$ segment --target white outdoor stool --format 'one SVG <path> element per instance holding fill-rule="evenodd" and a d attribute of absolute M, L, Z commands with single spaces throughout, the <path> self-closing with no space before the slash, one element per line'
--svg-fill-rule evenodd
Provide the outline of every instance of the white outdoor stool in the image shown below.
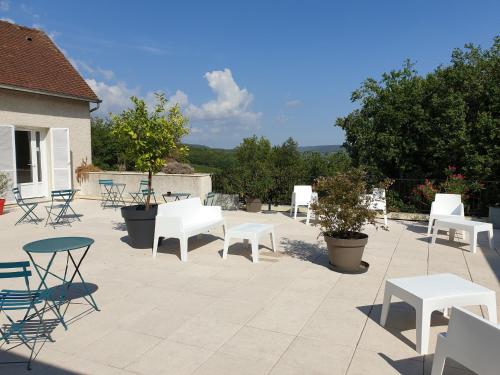
<path fill-rule="evenodd" d="M 245 223 L 233 227 L 228 230 L 225 235 L 223 255 L 223 259 L 227 258 L 228 249 L 231 239 L 234 238 L 244 239 L 245 243 L 251 242 L 252 252 L 252 258 L 254 263 L 258 262 L 259 252 L 258 253 L 259 239 L 264 235 L 269 234 L 272 242 L 272 250 L 276 252 L 274 228 L 273 224 Z"/>
<path fill-rule="evenodd" d="M 392 296 L 399 298 L 414 307 L 416 311 L 416 351 L 422 354 L 428 354 L 428 347 L 431 317 L 432 312 L 436 310 L 446 310 L 454 306 L 483 305 L 487 307 L 489 320 L 496 324 L 497 320 L 496 301 L 495 292 L 482 286 L 461 278 L 453 274 L 438 274 L 432 275 L 393 279 L 386 280 L 384 298 L 380 322 L 381 326 L 385 326 L 388 314 Z"/>
<path fill-rule="evenodd" d="M 440 219 L 436 220 L 433 227 L 432 244 L 434 244 L 436 240 L 439 229 L 444 230 L 449 230 L 449 237 L 450 241 L 454 241 L 456 230 L 461 230 L 467 232 L 470 243 L 470 250 L 472 253 L 476 253 L 477 241 L 478 232 L 488 232 L 489 244 L 490 248 L 494 251 L 493 232 L 493 225 L 490 223 L 466 220 L 457 218 L 458 219 L 451 218 L 449 219 Z"/>

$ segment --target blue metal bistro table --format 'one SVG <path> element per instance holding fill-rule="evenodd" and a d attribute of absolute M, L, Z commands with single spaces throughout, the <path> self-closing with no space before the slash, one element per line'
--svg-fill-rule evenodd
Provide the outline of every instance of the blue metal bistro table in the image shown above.
<path fill-rule="evenodd" d="M 41 281 L 38 287 L 37 291 L 49 290 L 47 283 L 47 277 L 50 275 L 57 279 L 62 281 L 61 290 L 57 300 L 52 294 L 48 295 L 51 302 L 50 307 L 65 328 L 68 329 L 64 319 L 64 315 L 67 309 L 62 314 L 59 306 L 65 303 L 66 294 L 73 282 L 76 276 L 81 280 L 82 286 L 85 292 L 84 298 L 97 312 L 99 309 L 83 278 L 79 269 L 92 244 L 95 243 L 93 239 L 85 237 L 56 237 L 35 241 L 27 244 L 23 246 L 23 250 L 27 253 Z M 67 254 L 65 271 L 63 276 L 58 275 L 50 271 L 52 265 L 55 258 L 58 253 L 65 253 Z M 45 268 L 36 263 L 33 254 L 51 254 L 48 264 Z M 85 249 L 78 261 L 75 258 L 74 252 L 80 249 Z M 75 270 L 69 277 L 68 269 L 70 260 Z"/>

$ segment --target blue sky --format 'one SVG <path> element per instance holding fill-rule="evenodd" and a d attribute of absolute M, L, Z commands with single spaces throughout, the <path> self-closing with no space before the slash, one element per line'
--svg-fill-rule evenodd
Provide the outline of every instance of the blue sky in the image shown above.
<path fill-rule="evenodd" d="M 290 135 L 302 145 L 341 144 L 344 138 L 341 130 L 333 126 L 335 119 L 348 113 L 356 106 L 350 102 L 350 94 L 368 77 L 379 78 L 383 72 L 399 68 L 406 58 L 413 60 L 419 73 L 424 73 L 449 62 L 451 50 L 470 42 L 489 48 L 494 36 L 500 33 L 500 1 L 494 1 L 330 1 L 122 1 L 26 1 L 0 0 L 0 18 L 9 19 L 19 24 L 41 28 L 47 32 L 70 59 L 103 100 L 101 114 L 122 109 L 128 104 L 130 95 L 138 95 L 152 101 L 154 91 L 163 91 L 174 102 L 179 102 L 190 118 L 192 132 L 186 141 L 217 147 L 234 147 L 244 137 L 254 134 L 267 136 L 274 143 L 281 143 Z"/>

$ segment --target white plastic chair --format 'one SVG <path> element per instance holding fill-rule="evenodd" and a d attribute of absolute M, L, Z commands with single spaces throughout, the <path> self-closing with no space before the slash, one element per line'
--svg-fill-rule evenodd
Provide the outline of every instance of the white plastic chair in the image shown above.
<path fill-rule="evenodd" d="M 366 194 L 371 197 L 371 200 L 369 208 L 372 210 L 382 212 L 384 220 L 384 226 L 388 224 L 387 218 L 386 199 L 386 193 L 385 189 L 379 188 L 374 188 L 372 194 Z"/>
<path fill-rule="evenodd" d="M 428 228 L 427 235 L 430 236 L 434 222 L 437 219 L 464 218 L 464 206 L 461 200 L 461 194 L 441 194 L 436 194 L 434 202 L 432 202 L 431 207 L 429 218 Z M 462 232 L 463 236 L 466 234 Z"/>
<path fill-rule="evenodd" d="M 446 358 L 451 358 L 478 374 L 485 375 L 497 375 L 500 371 L 500 325 L 491 322 L 458 307 L 452 307 L 448 331 L 449 332 L 438 335 L 436 350 L 434 357 L 431 375 L 441 375 L 443 372 Z"/>
<path fill-rule="evenodd" d="M 307 206 L 308 214 L 308 219 L 309 217 L 310 204 L 312 200 L 312 186 L 306 185 L 295 185 L 294 190 L 292 196 L 292 201 L 290 211 L 290 216 L 292 213 L 292 209 L 294 212 L 294 219 L 298 218 L 297 217 L 298 206 Z"/>

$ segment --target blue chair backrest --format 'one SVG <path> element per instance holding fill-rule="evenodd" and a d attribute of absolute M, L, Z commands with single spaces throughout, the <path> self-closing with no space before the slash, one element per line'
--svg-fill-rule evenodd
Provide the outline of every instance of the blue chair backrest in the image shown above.
<path fill-rule="evenodd" d="M 22 197 L 20 189 L 16 187 L 12 189 L 12 192 L 16 201 L 16 203 L 20 204 L 24 204 L 24 201 Z"/>
<path fill-rule="evenodd" d="M 111 179 L 99 179 L 99 184 L 102 185 L 109 185 L 113 184 L 113 180 Z"/>
<path fill-rule="evenodd" d="M 26 285 L 29 291 L 29 278 L 32 274 L 30 270 L 28 269 L 30 265 L 29 261 L 21 261 L 19 262 L 0 262 L 0 279 L 19 278 L 24 278 Z"/>

